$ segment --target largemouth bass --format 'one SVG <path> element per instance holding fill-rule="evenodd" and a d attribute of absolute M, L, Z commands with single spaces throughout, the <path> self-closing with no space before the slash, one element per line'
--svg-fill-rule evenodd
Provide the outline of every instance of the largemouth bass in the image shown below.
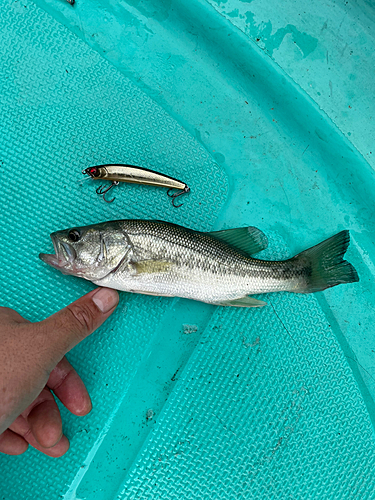
<path fill-rule="evenodd" d="M 177 296 L 223 306 L 250 307 L 260 307 L 267 303 L 248 296 L 267 292 L 288 291 L 298 293 L 316 292 L 339 284 L 359 281 L 356 269 L 343 258 L 349 244 L 349 231 L 343 231 L 315 246 L 285 261 L 268 261 L 256 259 L 252 256 L 268 246 L 267 237 L 258 228 L 250 227 L 203 233 L 162 221 L 136 220 L 119 220 L 59 231 L 50 234 L 56 254 L 39 254 L 43 261 L 64 273 L 80 277 L 99 285 L 129 292 L 172 297 Z"/>

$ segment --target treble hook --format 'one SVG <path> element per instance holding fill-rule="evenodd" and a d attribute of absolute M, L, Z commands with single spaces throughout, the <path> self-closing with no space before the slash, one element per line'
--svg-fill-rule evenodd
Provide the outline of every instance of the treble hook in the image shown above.
<path fill-rule="evenodd" d="M 172 205 L 176 208 L 178 208 L 182 206 L 184 204 L 175 205 L 175 200 L 177 197 L 182 195 L 190 191 L 190 188 L 186 185 L 182 190 L 173 194 L 170 194 L 170 191 L 174 188 L 172 188 L 167 191 L 167 195 L 172 198 Z"/>
<path fill-rule="evenodd" d="M 119 181 L 113 181 L 110 186 L 106 189 L 103 189 L 103 185 L 99 186 L 100 187 L 96 189 L 96 193 L 103 196 L 104 201 L 108 203 L 112 203 L 115 199 L 115 196 L 112 200 L 108 200 L 105 198 L 105 194 L 115 186 L 119 185 Z"/>

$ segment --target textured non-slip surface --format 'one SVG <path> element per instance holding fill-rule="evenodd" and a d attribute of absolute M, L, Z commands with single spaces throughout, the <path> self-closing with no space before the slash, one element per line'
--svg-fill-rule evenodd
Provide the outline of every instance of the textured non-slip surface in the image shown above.
<path fill-rule="evenodd" d="M 91 289 L 93 285 L 75 278 L 69 280 L 37 259 L 40 251 L 51 251 L 50 233 L 61 228 L 120 218 L 161 218 L 183 224 L 188 214 L 191 225 L 201 230 L 210 229 L 226 197 L 227 177 L 199 145 L 158 106 L 100 57 L 30 2 L 7 1 L 1 8 L 1 114 L 0 137 L 2 230 L 0 255 L 2 274 L 0 304 L 14 308 L 31 321 L 42 319 Z M 71 449 L 63 459 L 53 460 L 30 449 L 22 458 L 0 456 L 1 481 L 0 499 L 58 498 L 65 493 L 77 472 L 88 465 L 90 452 L 102 439 L 114 411 L 123 397 L 171 300 L 123 294 L 117 311 L 103 327 L 74 350 L 68 357 L 86 383 L 92 397 L 94 409 L 88 417 L 80 419 L 63 410 L 64 429 L 71 442 Z M 80 171 L 89 165 L 113 162 L 138 164 L 182 179 L 192 187 L 192 192 L 184 198 L 184 207 L 173 209 L 165 189 L 123 185 L 116 190 L 116 201 L 110 206 L 94 193 L 98 184 L 91 180 L 79 183 L 84 177 Z"/>
<path fill-rule="evenodd" d="M 219 499 L 276 498 L 313 499 L 317 498 L 374 499 L 375 449 L 372 430 L 360 393 L 333 334 L 314 297 L 304 297 L 293 303 L 287 294 L 267 298 L 272 306 L 264 310 L 246 311 L 219 309 L 215 315 L 156 426 L 120 491 L 119 499 Z"/>
<path fill-rule="evenodd" d="M 257 55 L 245 59 L 247 45 L 242 38 L 229 52 L 226 44 L 237 36 L 236 31 L 219 24 L 233 11 L 216 12 L 208 3 L 191 1 L 192 11 L 207 13 L 194 21 L 203 34 L 183 29 L 178 16 L 186 13 L 181 2 L 96 1 L 78 0 L 74 8 L 62 0 L 4 0 L 0 14 L 0 93 L 1 271 L 0 304 L 12 307 L 32 321 L 40 320 L 92 289 L 91 283 L 60 274 L 38 260 L 38 253 L 52 250 L 49 232 L 67 227 L 126 217 L 164 219 L 202 230 L 257 224 L 269 237 L 270 245 L 263 258 L 284 258 L 344 228 L 351 229 L 352 243 L 347 257 L 359 271 L 362 282 L 311 296 L 276 294 L 262 297 L 269 305 L 261 310 L 217 308 L 192 301 L 122 294 L 117 312 L 96 332 L 67 355 L 89 388 L 94 407 L 89 416 L 78 419 L 62 409 L 64 430 L 71 442 L 69 453 L 56 461 L 30 449 L 23 457 L 0 456 L 0 500 L 111 499 L 292 499 L 374 499 L 375 443 L 371 419 L 373 376 L 372 331 L 373 277 L 371 235 L 372 179 L 363 162 L 317 109 L 271 65 L 265 72 Z M 192 189 L 181 208 L 173 209 L 164 189 L 124 184 L 113 191 L 117 201 L 108 206 L 95 193 L 96 181 L 81 181 L 83 167 L 110 162 L 127 162 L 158 170 L 187 182 Z M 56 14 L 80 39 L 34 3 Z M 276 89 L 281 88 L 288 100 L 281 99 Z M 220 37 L 216 46 L 208 36 Z"/>

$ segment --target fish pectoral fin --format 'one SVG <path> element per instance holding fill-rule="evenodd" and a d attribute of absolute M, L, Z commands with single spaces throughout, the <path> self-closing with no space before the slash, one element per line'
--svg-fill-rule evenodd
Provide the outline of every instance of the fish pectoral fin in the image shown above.
<path fill-rule="evenodd" d="M 151 260 L 146 260 L 135 262 L 130 263 L 137 274 L 144 274 L 144 273 L 148 274 L 159 273 L 168 271 L 171 267 L 171 262 L 160 260 L 155 260 L 149 259 Z"/>
<path fill-rule="evenodd" d="M 212 304 L 217 305 L 224 306 L 241 307 L 262 307 L 266 305 L 267 305 L 267 303 L 263 301 L 247 296 L 246 296 L 235 299 L 226 301 L 216 302 Z"/>
<path fill-rule="evenodd" d="M 249 226 L 249 227 L 230 229 L 212 232 L 207 233 L 207 234 L 225 242 L 239 250 L 249 255 L 255 254 L 267 248 L 268 244 L 267 238 L 264 233 L 257 228 Z"/>

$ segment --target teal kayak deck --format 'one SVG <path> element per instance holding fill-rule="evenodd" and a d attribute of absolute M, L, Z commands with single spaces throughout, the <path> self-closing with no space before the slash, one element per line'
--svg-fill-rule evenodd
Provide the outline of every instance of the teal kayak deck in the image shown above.
<path fill-rule="evenodd" d="M 30 449 L 21 457 L 0 456 L 2 479 L 0 498 L 12 499 L 243 499 L 374 498 L 375 460 L 374 422 L 375 418 L 374 245 L 374 95 L 372 91 L 375 47 L 373 8 L 366 2 L 285 2 L 281 11 L 278 2 L 228 0 L 158 1 L 77 0 L 73 7 L 63 0 L 4 0 L 0 16 L 1 78 L 0 176 L 2 188 L 3 239 L 0 249 L 3 276 L 0 304 L 13 308 L 32 321 L 43 319 L 93 288 L 90 282 L 62 275 L 39 261 L 38 253 L 52 249 L 49 234 L 57 229 L 121 218 L 162 219 L 204 231 L 251 225 L 263 230 L 271 242 L 260 258 L 284 259 L 344 229 L 350 229 L 351 244 L 346 257 L 357 269 L 361 282 L 310 295 L 270 294 L 261 297 L 269 304 L 261 309 L 222 308 L 191 301 L 122 293 L 116 313 L 96 332 L 67 355 L 87 385 L 93 401 L 93 411 L 84 418 L 73 417 L 62 407 L 64 430 L 72 445 L 66 456 L 54 460 Z M 112 162 L 133 163 L 181 179 L 192 188 L 179 209 L 174 209 L 164 189 L 132 185 L 116 187 L 116 201 L 108 206 L 95 192 L 95 181 L 80 182 L 85 167 Z"/>

